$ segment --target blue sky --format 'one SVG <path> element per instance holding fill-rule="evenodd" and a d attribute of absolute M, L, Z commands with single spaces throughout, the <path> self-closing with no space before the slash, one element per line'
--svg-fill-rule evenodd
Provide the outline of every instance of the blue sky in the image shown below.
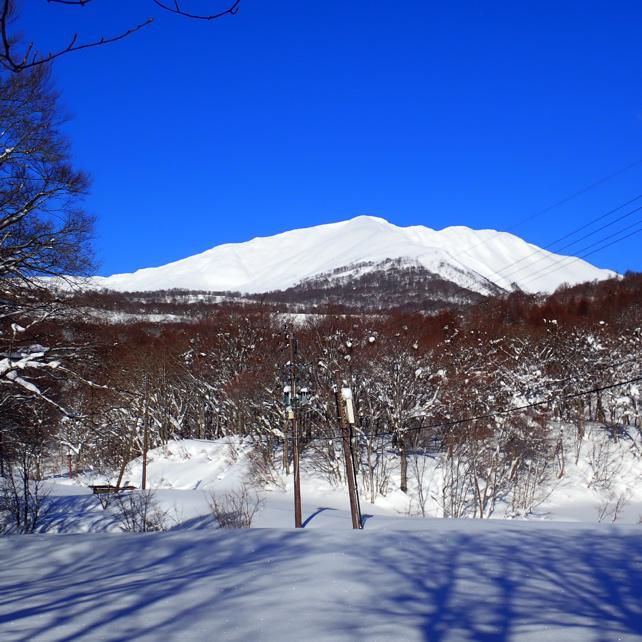
<path fill-rule="evenodd" d="M 423 224 L 437 229 L 453 224 L 510 231 L 543 246 L 642 192 L 642 146 L 642 6 L 639 2 L 578 0 L 528 2 L 344 0 L 242 0 L 239 14 L 210 23 L 182 19 L 156 10 L 150 0 L 119 2 L 96 0 L 82 8 L 48 4 L 45 0 L 25 0 L 20 21 L 21 30 L 45 49 L 54 48 L 77 30 L 83 38 L 113 34 L 154 14 L 154 25 L 114 45 L 69 55 L 56 63 L 53 76 L 71 118 L 67 126 L 76 162 L 94 177 L 87 208 L 98 217 L 96 247 L 100 275 L 163 264 L 221 244 L 366 214 L 381 216 L 399 225 Z M 619 270 L 642 270 L 641 233 L 589 257 L 591 263 Z M 227 0 L 184 0 L 185 9 L 224 8 Z M 544 209 L 612 174 L 618 175 L 541 214 Z M 609 231 L 567 250 L 571 254 Z M 621 224 L 642 221 L 642 211 Z"/>

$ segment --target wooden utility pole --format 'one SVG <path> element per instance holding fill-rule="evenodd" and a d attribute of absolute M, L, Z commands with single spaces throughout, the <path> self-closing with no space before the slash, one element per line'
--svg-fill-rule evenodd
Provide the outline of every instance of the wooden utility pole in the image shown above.
<path fill-rule="evenodd" d="M 143 412 L 143 452 L 141 490 L 146 490 L 147 470 L 147 458 L 149 446 L 149 423 L 148 419 L 149 395 L 149 388 L 147 375 L 145 375 L 144 409 Z"/>
<path fill-rule="evenodd" d="M 289 349 L 290 381 L 290 404 L 288 412 L 291 424 L 293 443 L 293 463 L 294 485 L 294 500 L 295 528 L 302 528 L 301 492 L 300 485 L 299 439 L 296 415 L 296 371 L 295 358 L 296 354 L 294 334 L 290 329 L 288 333 Z"/>
<path fill-rule="evenodd" d="M 348 487 L 353 529 L 362 529 L 362 524 L 359 502 L 357 496 L 356 481 L 353 463 L 351 436 L 351 432 L 346 415 L 339 370 L 335 371 L 335 399 L 338 417 L 341 430 L 346 472 Z"/>

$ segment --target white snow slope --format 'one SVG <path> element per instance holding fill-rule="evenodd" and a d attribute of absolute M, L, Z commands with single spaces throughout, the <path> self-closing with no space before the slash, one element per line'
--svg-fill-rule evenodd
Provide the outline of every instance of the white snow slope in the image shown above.
<path fill-rule="evenodd" d="M 199 254 L 159 267 L 142 269 L 130 274 L 118 274 L 107 277 L 94 277 L 91 282 L 97 286 L 120 291 L 149 291 L 174 288 L 216 291 L 239 291 L 245 293 L 258 293 L 287 288 L 314 276 L 357 263 L 402 258 L 419 264 L 434 273 L 461 286 L 483 293 L 488 293 L 489 282 L 507 290 L 513 289 L 513 282 L 526 292 L 551 292 L 563 283 L 571 284 L 608 278 L 616 274 L 611 271 L 597 268 L 580 259 L 553 254 L 508 233 L 457 226 L 437 231 L 423 226 L 399 227 L 377 217 L 360 216 L 347 221 L 294 230 L 263 238 L 255 238 L 247 242 L 221 245 Z"/>

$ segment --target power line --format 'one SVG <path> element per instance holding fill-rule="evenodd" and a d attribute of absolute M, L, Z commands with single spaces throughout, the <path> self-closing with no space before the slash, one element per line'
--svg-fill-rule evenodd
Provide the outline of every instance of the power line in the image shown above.
<path fill-rule="evenodd" d="M 549 258 L 549 254 L 542 254 L 539 249 L 523 257 L 514 263 L 496 272 L 506 278 L 512 278 L 520 272 L 545 259 Z M 545 250 L 551 250 L 553 246 L 566 239 L 589 227 L 595 223 L 609 216 L 630 204 L 640 199 L 642 195 L 638 196 L 579 227 L 541 248 Z M 641 205 L 592 231 L 555 249 L 556 254 L 575 245 L 581 241 L 592 236 L 642 210 Z M 539 255 L 537 259 L 530 264 L 513 271 L 515 267 L 524 261 L 532 257 Z M 511 274 L 505 274 L 508 270 Z"/>
<path fill-rule="evenodd" d="M 642 230 L 642 229 L 638 229 L 622 238 L 607 244 L 590 252 L 586 254 L 581 258 L 585 258 L 601 250 L 625 239 L 635 235 L 641 232 Z"/>
<path fill-rule="evenodd" d="M 608 243 L 606 243 L 587 253 L 587 251 L 603 242 L 618 236 L 624 232 L 640 225 L 642 221 L 638 221 L 602 238 L 597 240 L 578 251 L 578 255 L 571 257 L 567 256 L 559 257 L 552 266 L 545 267 L 526 277 L 522 284 L 523 285 L 528 283 L 534 279 L 548 274 L 560 268 L 565 261 L 568 262 L 562 267 L 567 267 L 572 264 L 598 252 L 604 249 L 620 242 L 642 231 L 639 227 L 630 233 L 620 237 Z"/>
<path fill-rule="evenodd" d="M 582 195 L 592 190 L 625 173 L 629 170 L 637 166 L 642 165 L 642 159 L 639 159 L 601 178 L 563 198 L 555 203 L 536 212 L 517 223 L 514 227 L 519 227 L 528 222 L 556 208 L 569 202 L 577 197 Z"/>
<path fill-rule="evenodd" d="M 545 247 L 549 248 L 567 238 L 587 227 L 606 218 L 612 214 L 642 198 L 642 193 L 632 199 L 593 219 L 586 224 L 575 229 L 545 246 Z M 628 214 L 622 217 L 625 218 Z M 635 211 L 641 208 L 637 208 Z"/>
<path fill-rule="evenodd" d="M 421 431 L 434 428 L 446 428 L 486 419 L 491 419 L 518 413 L 520 414 L 530 409 L 546 405 L 556 401 L 561 402 L 587 396 L 633 383 L 642 382 L 642 376 L 637 376 L 633 378 L 615 383 L 561 396 L 553 395 L 543 400 L 489 413 L 436 423 L 418 426 L 402 430 L 403 434 Z M 320 436 L 307 440 L 307 443 L 318 441 L 330 442 L 343 440 L 342 436 L 332 435 L 328 436 Z M 397 435 L 398 431 L 385 431 L 374 433 L 361 431 L 361 435 L 365 437 L 374 435 L 380 437 Z M 619 364 L 608 364 L 608 367 L 614 367 L 628 362 L 624 361 Z M 254 440 L 255 444 L 264 440 Z M 569 378 L 561 381 L 569 381 L 574 378 Z"/>
<path fill-rule="evenodd" d="M 526 260 L 534 256 L 540 256 L 534 263 L 552 257 L 548 254 L 542 254 L 542 250 L 545 250 L 605 219 L 624 208 L 642 198 L 642 194 L 632 198 L 574 229 L 543 247 L 539 248 L 515 261 L 509 263 L 499 270 L 495 271 L 495 275 L 503 276 L 508 279 L 513 277 L 521 271 L 532 266 L 532 264 L 519 267 L 510 275 L 510 271 Z M 543 267 L 533 274 L 527 275 L 521 285 L 524 285 L 542 273 L 550 273 L 562 267 L 564 262 L 568 260 L 569 264 L 582 257 L 553 256 L 552 263 Z M 627 212 L 614 220 L 563 246 L 556 251 L 570 247 L 581 241 L 642 210 L 642 205 Z M 583 248 L 578 253 L 583 252 L 604 241 L 630 228 L 630 226 L 621 229 L 613 234 L 603 237 L 592 244 Z M 461 284 L 450 296 L 453 298 L 470 289 Z M 470 250 L 483 245 L 488 245 L 491 240 L 487 240 L 460 251 L 469 254 Z M 610 245 L 606 245 L 590 253 L 592 254 Z M 483 302 L 479 301 L 477 305 Z"/>
<path fill-rule="evenodd" d="M 526 223 L 531 221 L 557 208 L 594 189 L 623 174 L 629 170 L 637 166 L 642 165 L 642 158 L 631 163 L 597 180 L 557 201 L 550 205 L 543 208 L 520 220 L 513 226 L 513 230 L 520 228 Z M 466 253 L 478 247 L 488 244 L 488 241 L 482 241 L 461 251 Z"/>

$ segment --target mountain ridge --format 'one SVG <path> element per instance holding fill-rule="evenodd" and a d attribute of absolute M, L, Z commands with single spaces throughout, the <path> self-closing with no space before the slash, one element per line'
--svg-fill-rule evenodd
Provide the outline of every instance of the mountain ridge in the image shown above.
<path fill-rule="evenodd" d="M 613 271 L 597 268 L 577 257 L 565 257 L 551 253 L 509 233 L 490 229 L 475 230 L 465 226 L 450 226 L 438 231 L 421 225 L 403 227 L 395 225 L 379 217 L 361 215 L 349 220 L 286 231 L 272 236 L 253 238 L 247 242 L 222 244 L 195 255 L 157 267 L 143 268 L 132 273 L 117 274 L 107 277 L 92 277 L 91 285 L 119 291 L 149 291 L 174 288 L 217 291 L 237 291 L 248 295 L 291 288 L 323 274 L 362 263 L 383 264 L 386 260 L 402 258 L 416 261 L 428 271 L 461 287 L 487 295 L 496 287 L 504 291 L 519 289 L 529 292 L 551 292 L 563 283 L 571 284 L 609 278 L 615 275 Z"/>

